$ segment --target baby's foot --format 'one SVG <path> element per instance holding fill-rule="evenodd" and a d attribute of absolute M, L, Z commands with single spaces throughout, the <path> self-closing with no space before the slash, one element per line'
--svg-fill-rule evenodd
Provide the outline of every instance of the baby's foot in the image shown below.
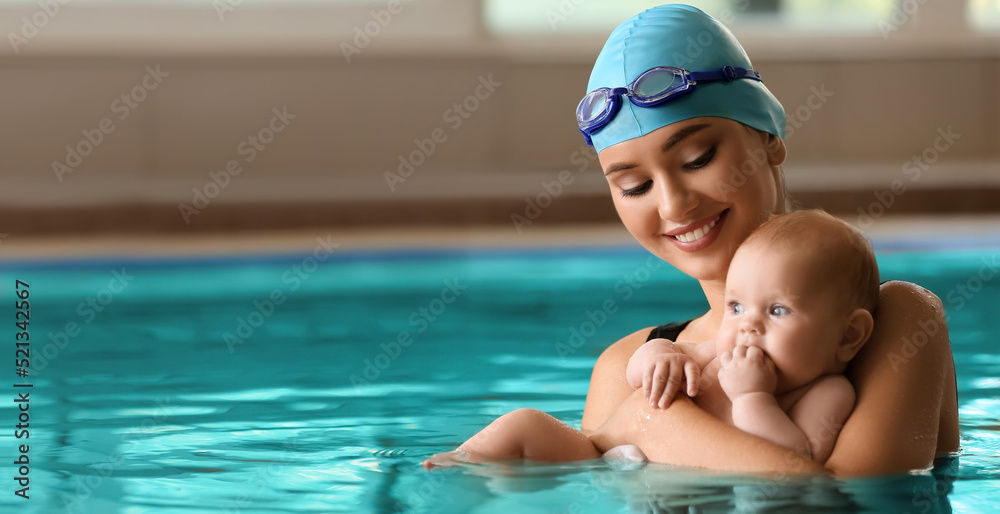
<path fill-rule="evenodd" d="M 468 454 L 463 451 L 455 450 L 453 451 L 436 454 L 425 460 L 421 464 L 424 468 L 428 470 L 441 467 L 452 467 L 461 463 L 468 462 L 463 458 Z"/>
<path fill-rule="evenodd" d="M 643 463 L 648 462 L 648 459 L 642 451 L 636 445 L 620 445 L 603 454 L 603 458 L 614 461 L 621 461 Z"/>

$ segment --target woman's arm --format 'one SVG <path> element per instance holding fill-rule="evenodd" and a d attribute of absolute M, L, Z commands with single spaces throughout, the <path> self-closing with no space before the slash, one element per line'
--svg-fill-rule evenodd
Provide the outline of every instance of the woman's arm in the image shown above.
<path fill-rule="evenodd" d="M 881 286 L 873 334 L 848 367 L 846 375 L 855 387 L 857 398 L 854 410 L 844 425 L 826 465 L 837 474 L 854 475 L 889 473 L 928 467 L 937 454 L 959 450 L 959 435 L 953 358 L 941 301 L 932 293 L 910 282 L 890 281 Z"/>
<path fill-rule="evenodd" d="M 654 462 L 741 472 L 826 473 L 825 468 L 779 445 L 744 432 L 715 418 L 683 396 L 677 396 L 667 409 L 652 408 L 643 398 L 641 390 L 633 391 L 625 379 L 626 369 L 630 357 L 645 341 L 653 327 L 648 327 L 627 336 L 607 348 L 598 359 L 593 371 L 581 428 L 602 452 L 623 444 L 636 444 Z"/>
<path fill-rule="evenodd" d="M 893 281 L 882 285 L 874 334 L 851 364 L 847 374 L 857 393 L 857 405 L 845 424 L 826 466 L 837 474 L 850 475 L 893 473 L 930 466 L 936 454 L 958 450 L 959 443 L 953 362 L 941 302 L 930 292 L 912 283 Z M 821 473 L 827 469 L 775 444 L 744 432 L 716 419 L 684 397 L 677 397 L 667 409 L 653 409 L 642 397 L 642 391 L 633 392 L 625 380 L 625 368 L 632 353 L 642 344 L 650 329 L 643 329 L 615 343 L 601 355 L 593 373 L 583 421 L 584 430 L 602 451 L 623 444 L 636 444 L 654 462 L 741 472 L 763 471 Z"/>
<path fill-rule="evenodd" d="M 653 462 L 741 473 L 803 473 L 820 474 L 828 472 L 824 467 L 792 450 L 742 431 L 715 418 L 683 396 L 677 396 L 667 409 L 652 408 L 643 398 L 641 391 L 634 391 L 606 423 L 590 433 L 588 437 L 602 453 L 613 447 L 625 444 L 635 444 Z M 774 477 L 779 481 L 786 478 Z"/>
<path fill-rule="evenodd" d="M 581 426 L 581 430 L 586 434 L 602 425 L 621 405 L 633 391 L 626 378 L 626 371 L 629 360 L 638 348 L 644 344 L 653 327 L 647 327 L 625 337 L 605 349 L 598 359 L 593 370 L 585 405 Z"/>

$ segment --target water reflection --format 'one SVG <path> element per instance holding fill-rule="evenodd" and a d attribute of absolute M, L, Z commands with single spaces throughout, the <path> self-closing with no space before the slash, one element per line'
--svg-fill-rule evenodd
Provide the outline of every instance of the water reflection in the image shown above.
<path fill-rule="evenodd" d="M 922 514 L 940 514 L 953 512 L 949 497 L 958 474 L 958 458 L 951 457 L 939 460 L 930 472 L 868 478 L 794 477 L 785 476 L 765 477 L 735 476 L 652 464 L 630 469 L 595 461 L 561 465 L 521 463 L 470 465 L 454 470 L 425 473 L 419 490 L 425 490 L 420 502 L 408 504 L 398 512 L 463 512 L 456 505 L 477 505 L 484 511 L 498 511 L 501 506 L 532 507 L 531 512 L 545 504 L 545 512 L 625 512 L 646 514 L 703 513 L 793 513 L 888 512 Z M 431 500 L 447 497 L 452 503 Z"/>

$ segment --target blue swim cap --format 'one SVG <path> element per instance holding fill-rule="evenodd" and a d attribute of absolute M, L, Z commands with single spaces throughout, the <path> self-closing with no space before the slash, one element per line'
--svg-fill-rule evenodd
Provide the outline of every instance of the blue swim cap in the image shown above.
<path fill-rule="evenodd" d="M 686 69 L 691 72 L 718 70 L 726 66 L 753 68 L 743 48 L 728 29 L 709 15 L 694 7 L 674 4 L 651 8 L 625 21 L 613 31 L 597 59 L 589 81 L 587 92 L 603 87 L 626 87 L 645 71 L 658 66 L 672 66 Z M 727 118 L 783 138 L 785 133 L 785 113 L 780 103 L 759 80 L 740 80 L 698 83 L 690 93 L 656 107 L 638 107 L 623 97 L 621 108 L 612 120 L 592 136 L 594 147 L 599 152 L 609 146 L 644 135 L 672 123 L 696 117 L 710 116 Z"/>

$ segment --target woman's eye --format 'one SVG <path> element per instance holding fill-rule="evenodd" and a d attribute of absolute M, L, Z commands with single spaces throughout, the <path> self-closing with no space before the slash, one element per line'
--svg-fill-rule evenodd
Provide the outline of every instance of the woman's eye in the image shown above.
<path fill-rule="evenodd" d="M 789 310 L 782 306 L 773 306 L 771 309 L 771 314 L 780 317 L 789 314 Z"/>
<path fill-rule="evenodd" d="M 704 154 L 693 161 L 692 161 L 682 166 L 686 169 L 698 169 L 704 167 L 710 163 L 714 156 L 717 148 L 713 147 Z"/>
<path fill-rule="evenodd" d="M 624 197 L 638 196 L 646 192 L 651 186 L 653 180 L 649 180 L 644 183 L 634 188 L 628 189 L 623 189 L 621 192 L 621 196 Z"/>

